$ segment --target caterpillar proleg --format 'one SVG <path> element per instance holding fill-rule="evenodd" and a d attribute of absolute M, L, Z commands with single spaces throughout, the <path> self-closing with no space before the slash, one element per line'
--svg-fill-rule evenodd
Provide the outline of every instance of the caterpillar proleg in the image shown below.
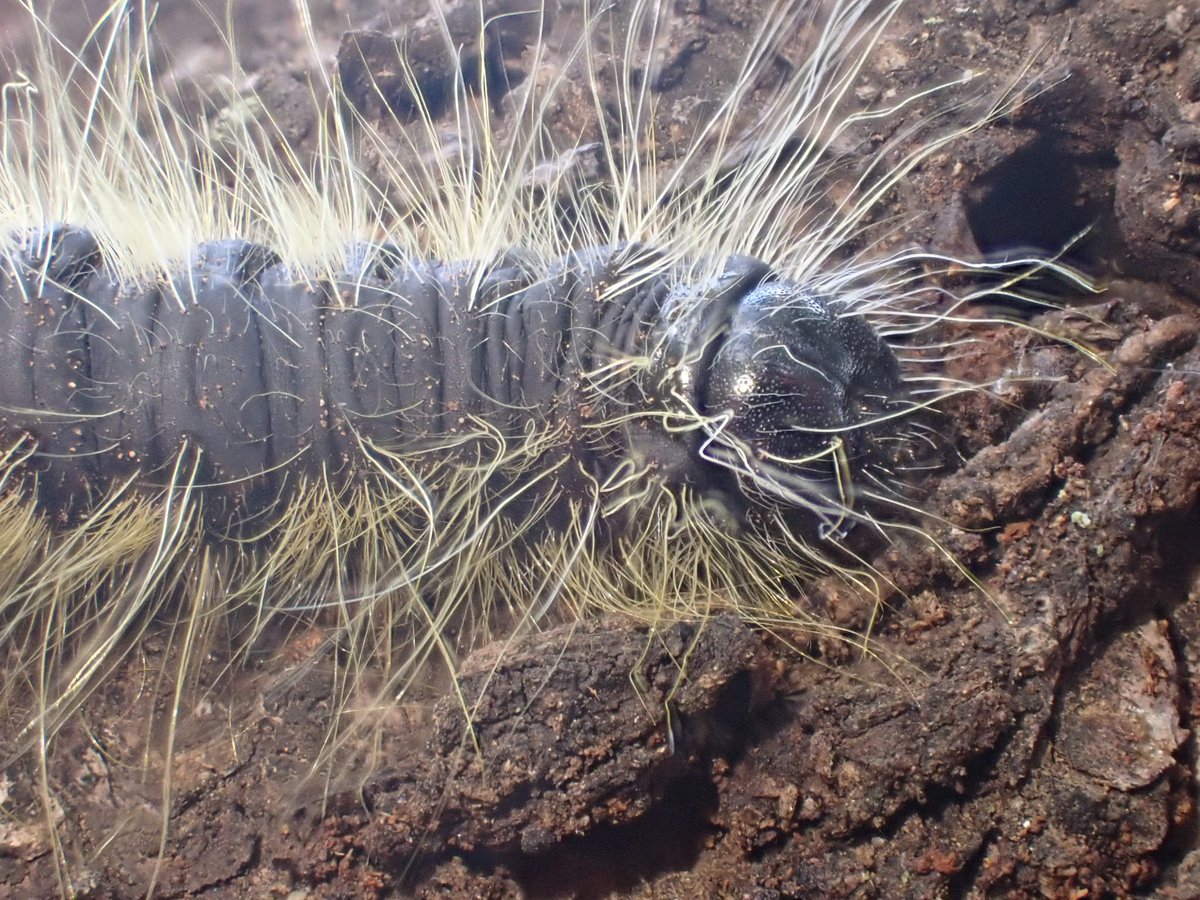
<path fill-rule="evenodd" d="M 573 11 L 582 35 L 564 41 L 549 4 L 440 4 L 400 38 L 343 39 L 336 66 L 321 58 L 301 94 L 314 111 L 297 139 L 251 87 L 215 112 L 169 96 L 156 53 L 154 8 L 119 2 L 101 15 L 85 49 L 61 45 L 34 8 L 41 66 L 6 85 L 0 223 L 7 235 L 0 291 L 0 655 L 9 674 L 0 693 L 15 758 L 39 759 L 148 639 L 167 642 L 166 759 L 180 717 L 311 627 L 331 649 L 340 708 L 330 711 L 328 768 L 360 722 L 356 697 L 382 716 L 438 677 L 487 641 L 612 611 L 655 626 L 730 613 L 794 639 L 867 640 L 808 609 L 805 587 L 817 576 L 837 576 L 860 592 L 883 591 L 862 549 L 920 529 L 919 482 L 948 459 L 954 440 L 938 413 L 948 399 L 986 385 L 956 380 L 938 368 L 955 348 L 944 327 L 968 320 L 974 341 L 994 325 L 973 302 L 1014 294 L 1021 264 L 973 265 L 903 244 L 879 208 L 915 166 L 1008 107 L 1010 95 L 977 96 L 966 80 L 856 108 L 855 86 L 901 3 L 773 4 L 764 20 L 737 26 L 748 48 L 743 67 L 693 110 L 658 106 L 672 77 L 667 26 L 683 12 L 646 1 Z M 967 93 L 981 106 L 961 127 L 930 114 L 913 134 L 853 159 L 845 144 L 922 103 L 951 108 Z M 596 114 L 586 137 L 564 145 L 558 114 L 581 101 Z M 295 21 L 315 52 L 323 46 L 309 8 L 299 2 Z M 74 890 L 74 859 L 56 846 L 65 891 Z M 954 292 L 950 270 L 989 277 Z M 513 55 L 533 74 L 517 84 L 504 62 Z M 55 788 L 42 765 L 42 790 L 50 819 Z M 797 33 L 808 34 L 803 58 L 788 57 Z M 377 68 L 379 45 L 392 52 L 390 71 Z M 600 82 L 620 86 L 614 108 Z"/>

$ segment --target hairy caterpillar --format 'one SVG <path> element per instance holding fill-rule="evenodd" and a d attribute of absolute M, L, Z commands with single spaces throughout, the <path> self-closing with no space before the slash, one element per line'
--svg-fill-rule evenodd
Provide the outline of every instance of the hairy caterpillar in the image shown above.
<path fill-rule="evenodd" d="M 330 479 L 353 483 L 373 458 L 475 443 L 489 434 L 506 446 L 545 428 L 561 436 L 567 465 L 557 478 L 556 495 L 575 481 L 607 481 L 622 468 L 642 467 L 671 488 L 716 489 L 718 466 L 744 480 L 741 489 L 828 517 L 848 508 L 848 496 L 830 496 L 841 473 L 845 490 L 875 466 L 892 478 L 897 467 L 874 432 L 909 409 L 895 356 L 861 318 L 837 315 L 826 302 L 772 276 L 761 262 L 735 258 L 706 290 L 672 283 L 638 247 L 601 248 L 551 264 L 546 276 L 502 260 L 493 268 L 405 260 L 389 248 L 354 247 L 350 254 L 358 268 L 333 281 L 312 280 L 275 260 L 269 249 L 234 240 L 201 245 L 189 272 L 166 285 L 126 285 L 104 267 L 95 238 L 79 230 L 53 229 L 33 237 L 13 265 L 3 290 L 5 331 L 14 341 L 5 380 L 20 392 L 4 405 L 3 435 L 35 479 L 41 508 L 70 522 L 90 514 L 94 495 L 102 505 L 122 481 L 168 490 L 181 487 L 170 474 L 193 446 L 197 455 L 188 486 L 216 494 L 217 530 L 241 534 L 306 492 L 305 481 L 326 470 Z M 541 467 L 563 467 L 549 452 Z"/>
<path fill-rule="evenodd" d="M 620 64 L 626 99 L 602 145 L 614 184 L 555 208 L 568 175 L 542 176 L 548 97 L 532 86 L 506 121 L 526 124 L 495 144 L 487 90 L 458 73 L 449 93 L 461 141 L 478 142 L 459 164 L 439 160 L 413 175 L 380 162 L 391 192 L 378 192 L 362 172 L 355 140 L 379 152 L 383 137 L 355 134 L 337 117 L 323 134 L 317 176 L 286 156 L 270 159 L 247 127 L 232 161 L 211 147 L 187 168 L 159 156 L 192 151 L 188 124 L 166 111 L 135 56 L 95 72 L 82 115 L 52 109 L 49 144 L 39 144 L 36 105 L 12 111 L 14 141 L 29 133 L 6 173 L 4 222 L 12 234 L 0 322 L 13 344 L 1 393 L 4 447 L 2 638 L 20 673 L 5 686 L 26 744 L 49 741 L 157 617 L 173 621 L 182 683 L 226 631 L 235 662 L 255 651 L 278 623 L 308 612 L 328 614 L 352 678 L 374 671 L 384 699 L 402 694 L 439 655 L 450 665 L 488 634 L 609 608 L 652 621 L 699 616 L 725 606 L 763 625 L 831 631 L 796 602 L 813 571 L 841 567 L 850 580 L 870 581 L 839 541 L 851 523 L 904 528 L 903 471 L 930 437 L 920 413 L 958 389 L 906 356 L 910 338 L 954 317 L 967 296 L 936 304 L 910 264 L 938 259 L 909 253 L 874 263 L 841 253 L 887 190 L 951 136 L 931 137 L 909 156 L 858 175 L 849 199 L 830 203 L 820 179 L 838 168 L 837 142 L 856 124 L 887 112 L 843 113 L 842 100 L 897 3 L 872 18 L 870 4 L 851 1 L 818 15 L 780 8 L 760 32 L 758 48 L 802 21 L 817 31 L 816 51 L 770 96 L 755 125 L 763 143 L 749 151 L 732 132 L 762 72 L 750 65 L 695 140 L 718 160 L 690 174 L 688 156 L 658 185 L 638 145 L 655 123 L 648 78 L 634 80 L 634 38 Z M 427 95 L 410 72 L 403 105 L 381 87 L 379 98 L 423 138 L 436 131 Z M 158 194 L 180 205 L 123 226 L 115 199 Z M 662 11 L 635 3 L 629 35 L 654 30 Z M 111 47 L 146 36 L 116 8 Z M 478 16 L 481 33 L 513 11 Z M 596 52 L 589 31 L 578 56 Z"/>

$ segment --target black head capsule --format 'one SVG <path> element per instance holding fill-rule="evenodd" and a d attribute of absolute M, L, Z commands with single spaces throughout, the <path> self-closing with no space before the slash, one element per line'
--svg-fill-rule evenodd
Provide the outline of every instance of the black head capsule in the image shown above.
<path fill-rule="evenodd" d="M 894 484 L 904 464 L 898 454 L 912 443 L 900 437 L 916 407 L 906 388 L 896 355 L 865 318 L 792 282 L 774 280 L 766 265 L 750 259 L 732 258 L 723 275 L 704 291 L 673 296 L 664 309 L 668 323 L 659 343 L 659 372 L 671 406 L 703 424 L 693 432 L 691 451 L 705 462 L 702 487 L 715 488 L 735 505 L 797 511 L 816 520 L 825 533 L 848 526 L 864 486 L 876 494 Z"/>
<path fill-rule="evenodd" d="M 750 497 L 808 508 L 827 516 L 841 514 L 853 505 L 858 482 L 865 477 L 881 479 L 895 468 L 893 434 L 902 428 L 897 421 L 912 409 L 895 354 L 863 317 L 843 313 L 821 298 L 789 282 L 767 282 L 748 292 L 732 312 L 726 330 L 716 338 L 698 395 L 702 411 L 710 422 L 704 455 L 738 473 L 740 486 Z"/>

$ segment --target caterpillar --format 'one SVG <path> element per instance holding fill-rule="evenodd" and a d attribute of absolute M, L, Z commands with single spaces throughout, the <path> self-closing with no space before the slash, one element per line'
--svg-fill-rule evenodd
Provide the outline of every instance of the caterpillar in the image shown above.
<path fill-rule="evenodd" d="M 865 223 L 891 188 L 941 147 L 994 115 L 994 107 L 893 160 L 881 149 L 835 200 L 828 181 L 843 171 L 839 144 L 859 125 L 901 113 L 944 88 L 855 114 L 844 108 L 864 61 L 901 5 L 842 0 L 824 11 L 784 3 L 757 30 L 743 71 L 672 167 L 647 150 L 660 125 L 652 89 L 670 75 L 639 59 L 639 39 L 654 44 L 667 10 L 637 2 L 615 24 L 600 10 L 565 57 L 594 65 L 606 37 L 623 98 L 617 110 L 601 107 L 597 153 L 610 177 L 602 188 L 575 183 L 577 144 L 554 156 L 553 108 L 574 86 L 568 76 L 506 93 L 513 105 L 495 114 L 497 33 L 545 35 L 549 11 L 468 5 L 434 15 L 455 71 L 436 91 L 401 47 L 398 77 L 366 80 L 400 138 L 368 120 L 347 94 L 355 52 L 341 58 L 343 82 L 318 83 L 315 161 L 303 160 L 271 121 L 193 120 L 169 104 L 148 61 L 153 15 L 128 3 L 107 10 L 99 64 L 74 56 L 82 110 L 29 83 L 8 87 L 2 224 L 9 230 L 0 282 L 0 444 L 0 640 L 10 673 L 2 694 L 19 753 L 42 753 L 145 636 L 166 628 L 174 654 L 171 731 L 212 647 L 223 645 L 225 676 L 265 653 L 307 617 L 329 630 L 344 702 L 367 682 L 383 707 L 414 691 L 438 662 L 452 677 L 461 658 L 488 639 L 606 609 L 649 623 L 701 619 L 726 608 L 761 626 L 862 640 L 804 609 L 804 584 L 830 571 L 868 592 L 874 579 L 855 542 L 912 528 L 915 482 L 947 449 L 929 415 L 965 386 L 935 372 L 946 345 L 937 331 L 978 298 L 1012 293 L 1012 279 L 957 296 L 926 271 L 970 267 L 946 256 L 908 250 L 875 256 Z M 771 48 L 801 26 L 816 34 L 811 54 L 782 80 L 766 77 Z M 409 170 L 388 153 L 400 143 L 408 163 L 439 143 L 438 113 L 451 117 L 462 152 Z M 476 50 L 456 44 L 450 19 L 466 9 Z M 40 78 L 55 84 L 55 53 L 45 48 Z M 530 41 L 536 71 L 546 42 Z M 749 98 L 762 103 L 746 126 Z"/>
<path fill-rule="evenodd" d="M 826 530 L 857 514 L 849 495 L 855 480 L 897 478 L 905 445 L 893 423 L 918 406 L 904 392 L 895 355 L 860 317 L 842 317 L 797 285 L 775 280 L 761 262 L 735 258 L 706 289 L 672 282 L 639 247 L 599 249 L 551 264 L 545 276 L 502 261 L 491 268 L 404 260 L 395 249 L 357 246 L 348 253 L 356 269 L 324 282 L 275 261 L 268 249 L 236 240 L 201 245 L 188 272 L 165 285 L 125 284 L 104 266 L 92 234 L 56 227 L 27 239 L 3 286 L 5 332 L 14 338 L 5 380 L 21 390 L 5 403 L 2 427 L 15 503 L 23 493 L 68 546 L 125 529 L 149 510 L 155 522 L 179 503 L 180 552 L 237 573 L 228 591 L 268 592 L 282 546 L 302 544 L 305 553 L 360 572 L 367 560 L 380 559 L 359 592 L 403 590 L 432 581 L 414 601 L 440 608 L 438 570 L 499 540 L 496 529 L 514 527 L 534 541 L 551 520 L 589 555 L 593 533 L 606 530 L 618 546 L 657 515 L 703 522 L 705 503 L 727 510 L 758 499 L 754 519 L 779 546 L 805 547 L 795 510 Z M 296 514 L 316 494 L 343 532 Z M 147 528 L 134 571 L 162 538 Z M 282 590 L 303 603 L 310 585 Z M 459 509 L 450 491 L 479 499 Z"/>
<path fill-rule="evenodd" d="M 797 285 L 771 279 L 767 266 L 749 259 L 730 260 L 711 287 L 672 286 L 637 247 L 602 248 L 553 263 L 544 277 L 503 261 L 489 269 L 402 260 L 386 248 L 354 247 L 348 255 L 358 266 L 337 281 L 313 281 L 277 262 L 268 249 L 235 240 L 201 245 L 188 273 L 166 286 L 126 286 L 104 267 L 95 238 L 79 230 L 53 229 L 33 237 L 13 265 L 3 291 L 5 331 L 15 341 L 4 379 L 20 391 L 6 404 L 2 434 L 25 469 L 35 471 L 38 505 L 68 522 L 88 515 L 92 496 L 108 499 L 122 481 L 177 489 L 172 473 L 195 447 L 188 484 L 219 495 L 220 529 L 239 534 L 297 495 L 318 471 L 352 484 L 371 458 L 471 444 L 490 434 L 505 447 L 546 428 L 561 435 L 568 464 L 554 488 L 571 496 L 573 480 L 607 482 L 625 462 L 654 473 L 667 486 L 717 487 L 716 467 L 735 473 L 743 488 L 826 517 L 849 507 L 845 495 L 824 499 L 841 471 L 848 485 L 875 466 L 889 475 L 898 467 L 877 438 L 882 422 L 902 416 L 908 406 L 894 354 L 860 317 L 842 316 Z M 540 465 L 559 469 L 549 452 Z"/>

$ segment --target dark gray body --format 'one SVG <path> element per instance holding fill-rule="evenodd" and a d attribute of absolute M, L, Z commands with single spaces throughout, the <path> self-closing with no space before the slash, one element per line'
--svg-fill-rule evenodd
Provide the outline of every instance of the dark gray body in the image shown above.
<path fill-rule="evenodd" d="M 892 353 L 861 320 L 836 317 L 810 295 L 761 348 L 739 346 L 763 328 L 764 315 L 753 316 L 732 336 L 730 329 L 773 282 L 765 264 L 732 258 L 723 277 L 698 289 L 678 286 L 645 262 L 649 251 L 633 246 L 597 248 L 566 257 L 539 271 L 513 257 L 488 266 L 409 259 L 390 247 L 356 246 L 344 274 L 323 280 L 285 266 L 268 248 L 235 239 L 200 245 L 189 268 L 165 283 L 123 281 L 106 268 L 94 236 L 83 230 L 54 226 L 25 239 L 0 273 L 0 437 L 6 449 L 24 442 L 37 447 L 29 463 L 40 504 L 67 519 L 85 510 L 109 488 L 127 480 L 155 487 L 181 482 L 181 473 L 222 498 L 223 517 L 255 517 L 288 497 L 305 476 L 345 481 L 368 468 L 363 448 L 404 449 L 439 445 L 486 422 L 509 440 L 520 440 L 532 423 L 563 424 L 567 452 L 587 471 L 602 472 L 632 453 L 673 481 L 710 479 L 698 450 L 705 434 L 667 433 L 653 414 L 612 432 L 588 427 L 613 416 L 686 407 L 703 415 L 728 407 L 744 441 L 784 441 L 781 420 L 752 399 L 729 400 L 722 393 L 733 374 L 769 363 L 770 407 L 779 405 L 776 349 L 781 335 L 803 345 L 806 395 L 783 405 L 823 428 L 852 418 L 846 383 L 869 382 L 873 393 L 899 390 Z M 597 391 L 590 373 L 621 358 L 649 356 L 655 363 L 617 391 Z M 837 370 L 823 387 L 807 369 L 824 361 Z M 788 446 L 806 442 L 788 425 Z"/>

